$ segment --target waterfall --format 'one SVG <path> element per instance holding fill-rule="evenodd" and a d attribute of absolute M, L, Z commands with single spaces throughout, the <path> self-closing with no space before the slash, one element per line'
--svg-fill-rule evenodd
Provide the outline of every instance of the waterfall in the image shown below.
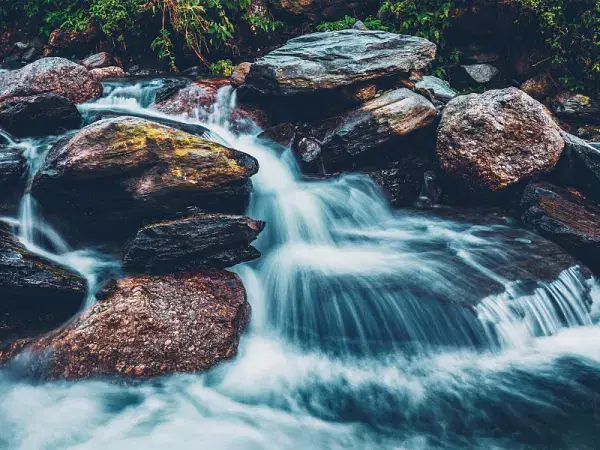
<path fill-rule="evenodd" d="M 238 357 L 203 375 L 173 376 L 135 386 L 102 381 L 33 384 L 0 372 L 0 448 L 44 449 L 175 448 L 332 449 L 594 448 L 598 433 L 597 409 L 600 380 L 600 331 L 593 321 L 598 317 L 600 290 L 595 281 L 586 279 L 577 266 L 564 271 L 556 279 L 526 283 L 505 277 L 499 268 L 514 262 L 515 250 L 526 255 L 536 236 L 502 219 L 481 222 L 450 219 L 435 208 L 392 211 L 379 188 L 365 175 L 349 174 L 318 180 L 304 178 L 291 151 L 268 143 L 251 134 L 237 134 L 229 113 L 235 106 L 235 90 L 223 88 L 213 109 L 179 117 L 167 116 L 150 108 L 160 80 L 108 82 L 103 98 L 79 107 L 89 121 L 99 114 L 127 114 L 200 126 L 203 136 L 255 156 L 260 164 L 247 214 L 268 224 L 255 244 L 263 255 L 260 259 L 234 268 L 244 282 L 253 311 L 250 331 L 242 338 Z M 116 265 L 111 259 L 90 250 L 75 250 L 43 220 L 43 208 L 26 192 L 19 217 L 10 219 L 20 239 L 29 249 L 85 275 L 91 287 Z M 32 146 L 25 153 L 30 163 L 30 180 L 41 163 L 53 138 L 8 144 Z M 437 196 L 433 178 L 426 178 L 421 203 L 431 207 Z"/>

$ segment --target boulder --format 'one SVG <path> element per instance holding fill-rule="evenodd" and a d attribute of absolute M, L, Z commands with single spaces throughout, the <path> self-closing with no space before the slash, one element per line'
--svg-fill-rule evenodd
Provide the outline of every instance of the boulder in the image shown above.
<path fill-rule="evenodd" d="M 25 175 L 27 171 L 27 163 L 24 157 L 20 151 L 0 141 L 0 205 L 4 205 L 0 209 L 0 216 L 15 212 L 14 210 L 18 204 L 19 200 L 23 193 Z"/>
<path fill-rule="evenodd" d="M 492 84 L 499 76 L 500 72 L 498 68 L 490 64 L 474 64 L 470 65 L 466 65 L 456 66 L 451 72 L 451 80 L 454 85 L 462 87 L 471 87 L 486 86 Z"/>
<path fill-rule="evenodd" d="M 21 356 L 31 374 L 48 379 L 77 379 L 114 376 L 143 379 L 175 373 L 206 371 L 220 362 L 235 356 L 241 334 L 249 321 L 250 309 L 243 286 L 237 275 L 224 271 L 207 271 L 197 273 L 164 277 L 142 276 L 121 279 L 114 293 L 87 310 L 61 330 L 31 341 L 18 341 L 0 353 L 0 360 L 5 362 L 13 358 L 19 360 L 21 350 L 29 350 Z"/>
<path fill-rule="evenodd" d="M 191 81 L 186 78 L 179 78 L 169 78 L 162 80 L 162 84 L 160 88 L 156 91 L 155 98 L 155 104 L 159 104 L 179 93 L 179 91 L 191 85 Z M 182 111 L 178 111 L 175 113 L 180 114 L 188 110 L 183 110 Z M 168 112 L 167 110 L 162 112 Z"/>
<path fill-rule="evenodd" d="M 76 106 L 68 98 L 52 93 L 47 93 L 23 97 L 16 97 L 0 102 L 0 127 L 17 137 L 40 136 L 54 134 L 59 134 L 64 131 L 80 127 L 83 119 Z"/>
<path fill-rule="evenodd" d="M 409 73 L 423 69 L 434 59 L 436 52 L 436 45 L 422 38 L 377 31 L 343 30 L 341 31 L 308 34 L 291 40 L 284 46 L 268 54 L 254 63 L 246 77 L 245 87 L 264 96 L 282 96 L 329 91 L 378 79 L 400 76 L 408 77 Z"/>
<path fill-rule="evenodd" d="M 258 258 L 261 254 L 249 244 L 256 239 L 265 226 L 264 222 L 252 220 L 246 217 L 218 214 L 198 214 L 190 217 L 153 224 L 142 228 L 127 246 L 123 260 L 124 270 L 128 273 L 170 273 L 212 268 L 225 268 Z"/>
<path fill-rule="evenodd" d="M 207 111 L 213 106 L 217 99 L 217 94 L 220 89 L 230 85 L 229 80 L 222 78 L 213 78 L 190 83 L 185 80 L 167 82 L 165 89 L 158 92 L 156 102 L 154 106 L 155 109 L 169 115 L 186 115 L 193 116 L 197 113 L 199 109 Z"/>
<path fill-rule="evenodd" d="M 600 208 L 596 205 L 586 201 L 584 197 L 576 191 L 571 191 L 557 187 L 549 183 L 532 183 L 525 189 L 521 203 L 523 212 L 521 218 L 524 223 L 534 228 L 538 233 L 560 245 L 590 267 L 596 274 L 600 274 L 600 261 L 598 257 L 600 250 Z"/>
<path fill-rule="evenodd" d="M 44 56 L 60 56 L 71 57 L 73 56 L 82 57 L 89 52 L 89 49 L 94 47 L 94 42 L 97 41 L 98 33 L 98 29 L 93 26 L 89 26 L 85 31 L 78 31 L 62 29 L 56 29 L 51 32 L 48 41 L 48 45 L 44 47 Z"/>
<path fill-rule="evenodd" d="M 244 62 L 236 66 L 230 78 L 230 82 L 232 87 L 237 88 L 243 85 L 245 82 L 246 77 L 249 72 L 252 64 L 248 62 Z"/>
<path fill-rule="evenodd" d="M 364 167 L 374 163 L 385 150 L 391 150 L 394 157 L 400 158 L 405 151 L 402 140 L 433 123 L 439 113 L 434 105 L 424 97 L 405 88 L 401 88 L 387 93 L 364 104 L 358 108 L 324 121 L 305 126 L 296 137 L 293 148 L 301 160 L 315 160 L 315 155 L 321 154 L 326 172 L 333 172 L 347 168 Z"/>
<path fill-rule="evenodd" d="M 552 109 L 558 117 L 566 121 L 582 123 L 600 124 L 600 102 L 582 94 L 578 94 L 571 92 L 564 92 L 556 96 L 552 103 Z"/>
<path fill-rule="evenodd" d="M 48 93 L 54 93 L 67 98 L 75 103 L 81 103 L 100 96 L 102 92 L 102 86 L 99 81 L 94 79 L 87 69 L 80 65 L 62 58 L 43 58 L 17 70 L 0 74 L 0 102 L 17 97 L 25 97 Z"/>
<path fill-rule="evenodd" d="M 448 103 L 444 111 L 438 131 L 437 154 L 441 167 L 447 174 L 473 189 L 488 191 L 498 191 L 537 175 L 550 172 L 556 165 L 565 145 L 558 127 L 550 114 L 543 105 L 516 88 L 488 91 L 482 94 L 473 94 L 457 97 Z"/>
<path fill-rule="evenodd" d="M 117 66 L 110 66 L 108 67 L 91 69 L 90 74 L 95 80 L 100 81 L 110 78 L 121 78 L 126 76 L 126 74 L 122 68 Z"/>
<path fill-rule="evenodd" d="M 556 95 L 556 86 L 549 74 L 545 73 L 536 76 L 525 81 L 521 86 L 521 90 L 537 100 L 542 101 L 549 97 Z"/>
<path fill-rule="evenodd" d="M 85 298 L 87 288 L 85 280 L 62 267 L 41 258 L 27 250 L 13 235 L 8 224 L 0 221 L 0 342 L 19 336 L 28 336 L 47 331 L 62 324 L 77 312 Z"/>
<path fill-rule="evenodd" d="M 344 17 L 346 15 L 356 16 L 358 14 L 368 12 L 376 12 L 378 5 L 378 0 L 268 0 L 275 12 L 292 19 L 315 21 L 334 20 Z"/>
<path fill-rule="evenodd" d="M 575 188 L 589 198 L 596 202 L 600 202 L 600 150 L 596 149 L 583 140 L 567 133 L 563 132 L 562 135 L 565 142 L 565 148 L 557 166 L 555 174 L 556 181 L 561 185 Z"/>
<path fill-rule="evenodd" d="M 435 99 L 444 103 L 448 102 L 457 96 L 457 92 L 451 88 L 450 83 L 433 76 L 424 76 L 414 85 L 418 89 L 423 89 L 428 91 L 432 93 Z"/>
<path fill-rule="evenodd" d="M 143 119 L 128 117 L 101 120 L 82 129 L 70 139 L 63 140 L 51 149 L 43 166 L 35 177 L 32 188 L 34 195 L 44 206 L 45 212 L 63 217 L 91 236 L 98 235 L 97 239 L 115 237 L 126 232 L 135 232 L 145 220 L 155 221 L 183 214 L 191 207 L 198 207 L 210 211 L 240 213 L 244 211 L 249 197 L 250 177 L 258 171 L 258 162 L 248 155 L 176 129 Z"/>
<path fill-rule="evenodd" d="M 94 69 L 98 69 L 110 67 L 122 67 L 122 65 L 118 59 L 113 55 L 107 52 L 102 52 L 87 57 L 80 62 L 86 69 L 90 70 Z"/>

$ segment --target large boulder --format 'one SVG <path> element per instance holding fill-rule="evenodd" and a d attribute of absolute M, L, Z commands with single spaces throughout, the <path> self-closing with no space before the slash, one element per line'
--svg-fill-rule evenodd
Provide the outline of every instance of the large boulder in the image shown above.
<path fill-rule="evenodd" d="M 239 216 L 216 214 L 198 214 L 190 217 L 153 224 L 142 228 L 127 246 L 123 262 L 124 270 L 129 273 L 170 273 L 212 268 L 225 268 L 258 258 L 261 254 L 249 244 L 256 239 L 266 223 Z"/>
<path fill-rule="evenodd" d="M 82 118 L 76 106 L 68 98 L 52 93 L 47 93 L 23 97 L 13 98 L 0 102 L 0 127 L 17 137 L 40 136 L 60 133 L 81 126 Z"/>
<path fill-rule="evenodd" d="M 24 180 L 27 169 L 27 164 L 22 152 L 10 145 L 3 143 L 0 136 L 0 206 L 0 216 L 15 212 L 10 210 L 16 206 L 24 190 Z"/>
<path fill-rule="evenodd" d="M 20 351 L 27 349 L 23 359 L 32 374 L 50 379 L 78 379 L 92 377 L 120 376 L 131 378 L 149 378 L 177 372 L 198 372 L 206 370 L 236 354 L 240 336 L 248 323 L 250 310 L 242 283 L 235 274 L 224 271 L 207 271 L 199 273 L 165 277 L 139 276 L 120 280 L 116 291 L 105 300 L 96 304 L 58 332 L 32 341 L 17 341 L 9 348 L 0 352 L 0 361 L 5 361 L 18 356 Z"/>
<path fill-rule="evenodd" d="M 559 129 L 549 112 L 538 102 L 523 92 L 515 88 L 488 91 L 482 94 L 474 94 L 457 97 L 447 104 L 438 130 L 437 155 L 443 170 L 453 178 L 458 179 L 471 188 L 487 191 L 498 191 L 534 176 L 550 172 L 556 165 L 565 145 Z"/>
<path fill-rule="evenodd" d="M 600 124 L 600 101 L 591 98 L 582 94 L 578 94 L 571 92 L 563 92 L 554 98 L 552 105 L 553 110 L 558 117 L 566 121 L 573 122 L 583 123 Z"/>
<path fill-rule="evenodd" d="M 318 21 L 339 19 L 347 15 L 355 15 L 367 11 L 367 12 L 377 8 L 378 4 L 377 0 L 269 0 L 269 4 L 274 8 L 275 12 L 283 15 L 289 18 L 295 18 L 302 20 Z"/>
<path fill-rule="evenodd" d="M 359 84 L 378 79 L 399 76 L 406 76 L 410 73 L 425 68 L 434 59 L 436 52 L 436 45 L 422 38 L 377 31 L 343 30 L 343 31 L 308 34 L 291 40 L 284 46 L 268 54 L 254 63 L 245 79 L 245 87 L 266 96 L 283 96 L 332 90 Z"/>
<path fill-rule="evenodd" d="M 56 215 L 77 226 L 71 230 L 75 236 L 77 229 L 99 239 L 118 236 L 137 230 L 144 221 L 154 221 L 188 213 L 188 208 L 195 207 L 216 212 L 243 213 L 249 197 L 250 177 L 258 171 L 258 162 L 248 155 L 176 129 L 143 119 L 128 117 L 119 117 L 98 122 L 83 128 L 70 139 L 61 141 L 51 149 L 43 166 L 35 177 L 32 189 L 35 196 L 43 205 L 50 216 Z"/>
<path fill-rule="evenodd" d="M 521 203 L 523 213 L 521 218 L 524 223 L 532 227 L 543 236 L 557 243 L 588 265 L 596 274 L 600 274 L 600 260 L 598 256 L 600 249 L 600 207 L 587 201 L 576 191 L 572 191 L 560 188 L 548 183 L 532 183 L 525 189 Z"/>
<path fill-rule="evenodd" d="M 557 183 L 566 186 L 573 187 L 580 191 L 587 197 L 597 202 L 600 202 L 600 150 L 591 146 L 586 141 L 564 132 L 562 134 L 566 145 L 558 165 L 556 169 L 555 176 Z"/>
<path fill-rule="evenodd" d="M 94 79 L 100 81 L 111 78 L 121 78 L 126 76 L 125 72 L 121 67 L 115 66 L 110 66 L 108 67 L 91 69 L 90 74 Z"/>
<path fill-rule="evenodd" d="M 79 276 L 30 252 L 14 237 L 8 224 L 0 221 L 0 342 L 15 337 L 34 334 L 47 331 L 63 323 L 78 311 L 86 296 L 86 281 Z"/>
<path fill-rule="evenodd" d="M 405 88 L 401 88 L 387 93 L 366 103 L 355 109 L 326 120 L 304 126 L 296 137 L 293 149 L 299 156 L 301 163 L 308 168 L 320 156 L 325 171 L 330 172 L 350 168 L 364 167 L 372 164 L 385 154 L 395 160 L 399 159 L 406 150 L 401 141 L 432 124 L 438 114 L 434 105 L 424 97 Z"/>
<path fill-rule="evenodd" d="M 75 103 L 81 103 L 100 96 L 102 92 L 102 86 L 99 81 L 94 78 L 85 67 L 63 58 L 43 58 L 26 66 L 21 69 L 0 74 L 0 102 L 15 98 L 33 96 L 38 94 L 53 93 L 63 96 Z"/>

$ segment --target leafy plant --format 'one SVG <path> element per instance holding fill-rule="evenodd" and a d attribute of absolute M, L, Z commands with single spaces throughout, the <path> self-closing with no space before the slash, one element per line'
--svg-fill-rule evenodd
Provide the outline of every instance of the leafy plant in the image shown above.
<path fill-rule="evenodd" d="M 316 30 L 320 32 L 331 31 L 338 31 L 352 28 L 357 23 L 359 19 L 349 16 L 345 16 L 345 17 L 336 21 L 328 22 L 322 22 L 316 26 Z M 366 27 L 370 30 L 392 31 L 390 27 L 386 25 L 379 19 L 369 16 L 363 22 Z"/>
<path fill-rule="evenodd" d="M 231 76 L 235 68 L 235 67 L 231 60 L 219 60 L 212 63 L 209 66 L 210 73 L 216 75 Z"/>

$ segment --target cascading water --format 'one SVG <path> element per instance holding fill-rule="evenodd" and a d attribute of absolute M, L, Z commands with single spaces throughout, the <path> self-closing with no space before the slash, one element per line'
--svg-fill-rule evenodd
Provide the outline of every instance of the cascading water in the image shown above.
<path fill-rule="evenodd" d="M 244 281 L 253 309 L 252 328 L 243 339 L 238 357 L 203 376 L 174 376 L 141 385 L 125 386 L 99 381 L 34 385 L 0 373 L 0 448 L 41 449 L 220 448 L 379 448 L 441 449 L 456 448 L 593 448 L 600 428 L 597 405 L 600 386 L 600 329 L 594 325 L 590 311 L 597 309 L 598 287 L 575 267 L 563 272 L 555 282 L 538 282 L 533 287 L 504 278 L 496 268 L 513 262 L 515 247 L 526 254 L 534 236 L 500 219 L 487 223 L 449 220 L 431 211 L 392 212 L 376 186 L 363 175 L 348 175 L 316 181 L 303 179 L 290 152 L 248 135 L 235 135 L 229 121 L 236 93 L 225 87 L 211 113 L 175 119 L 208 130 L 204 135 L 250 154 L 259 160 L 260 172 L 253 178 L 254 190 L 247 215 L 269 223 L 255 245 L 264 254 L 260 260 L 234 268 Z M 40 218 L 31 197 L 26 194 L 17 227 L 21 240 L 33 250 L 81 272 L 98 276 L 110 261 L 88 252 L 73 252 Z M 156 119 L 168 117 L 149 108 L 160 81 L 145 81 L 136 84 L 112 82 L 101 100 L 80 107 L 89 118 L 98 113 L 141 115 Z M 46 143 L 31 140 L 30 177 L 42 158 Z M 490 283 L 505 290 L 492 295 L 475 292 Z"/>

